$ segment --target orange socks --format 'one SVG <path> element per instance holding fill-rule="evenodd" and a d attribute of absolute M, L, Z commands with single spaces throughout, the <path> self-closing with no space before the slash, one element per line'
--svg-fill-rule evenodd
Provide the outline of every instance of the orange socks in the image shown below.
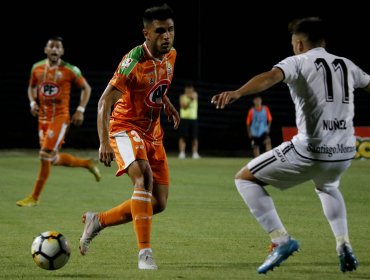
<path fill-rule="evenodd" d="M 36 200 L 38 200 L 39 197 L 42 190 L 45 185 L 47 179 L 50 173 L 51 166 L 51 162 L 50 161 L 41 159 L 41 163 L 38 177 L 35 183 L 34 188 L 32 193 L 32 197 Z"/>
<path fill-rule="evenodd" d="M 81 159 L 68 154 L 66 154 L 62 153 L 58 155 L 58 159 L 55 163 L 55 165 L 71 167 L 83 167 L 87 168 L 89 166 L 90 160 Z"/>
<path fill-rule="evenodd" d="M 139 250 L 147 248 L 150 248 L 150 243 L 151 227 L 153 212 L 151 199 L 152 193 L 148 192 L 143 189 L 135 189 L 131 201 L 131 211 L 133 219 L 134 227 L 137 239 L 138 245 Z"/>
<path fill-rule="evenodd" d="M 114 226 L 132 221 L 131 206 L 131 199 L 127 200 L 121 204 L 111 209 L 106 211 L 99 214 L 99 220 L 102 227 Z"/>
<path fill-rule="evenodd" d="M 131 203 L 131 199 L 125 201 L 121 204 L 113 208 L 106 211 L 102 212 L 99 213 L 99 221 L 103 228 L 118 225 L 127 223 L 132 221 Z M 154 211 L 156 203 L 156 200 L 152 198 L 152 205 L 154 213 L 153 214 L 157 213 Z"/>

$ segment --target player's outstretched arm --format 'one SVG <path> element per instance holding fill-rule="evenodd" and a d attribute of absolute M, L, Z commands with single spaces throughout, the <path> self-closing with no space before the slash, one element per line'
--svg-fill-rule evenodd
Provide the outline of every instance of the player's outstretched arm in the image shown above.
<path fill-rule="evenodd" d="M 282 71 L 278 68 L 273 68 L 272 70 L 260 74 L 255 76 L 251 79 L 248 82 L 238 89 L 234 91 L 226 91 L 212 97 L 211 102 L 215 105 L 217 109 L 224 109 L 225 106 L 232 103 L 241 97 L 244 96 L 261 92 L 271 87 L 284 79 L 284 75 Z"/>
<path fill-rule="evenodd" d="M 111 161 L 113 161 L 115 157 L 113 149 L 110 145 L 109 138 L 109 122 L 111 113 L 111 109 L 114 104 L 120 97 L 122 93 L 114 87 L 110 85 L 108 85 L 99 100 L 98 105 L 97 124 L 99 139 L 100 140 L 99 155 L 100 162 L 104 163 L 105 166 L 111 166 Z"/>

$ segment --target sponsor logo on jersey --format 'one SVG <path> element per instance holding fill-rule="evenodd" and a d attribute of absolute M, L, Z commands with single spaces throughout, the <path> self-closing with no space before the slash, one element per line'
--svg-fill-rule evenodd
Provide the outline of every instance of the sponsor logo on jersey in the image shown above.
<path fill-rule="evenodd" d="M 333 156 L 333 154 L 337 154 L 352 153 L 356 151 L 356 146 L 346 146 L 343 144 L 337 144 L 336 146 L 332 146 L 322 145 L 316 146 L 310 143 L 307 147 L 307 151 L 309 152 L 321 154 L 327 154 L 329 158 Z"/>
<path fill-rule="evenodd" d="M 120 68 L 121 70 L 122 71 L 123 71 L 129 67 L 133 60 L 130 58 L 126 58 L 122 63 Z"/>
<path fill-rule="evenodd" d="M 339 120 L 335 118 L 334 120 L 323 120 L 323 129 L 326 130 L 331 130 L 329 131 L 338 130 L 346 130 L 347 128 L 346 124 L 346 120 Z"/>
<path fill-rule="evenodd" d="M 53 98 L 59 95 L 60 91 L 60 90 L 59 86 L 55 83 L 51 82 L 45 82 L 41 84 L 40 83 L 39 89 L 40 93 L 46 98 Z"/>
<path fill-rule="evenodd" d="M 167 79 L 166 79 L 158 81 L 149 91 L 145 98 L 145 102 L 147 106 L 152 107 L 159 108 L 163 106 L 163 99 L 165 95 L 166 97 L 167 91 L 171 82 Z"/>
<path fill-rule="evenodd" d="M 286 161 L 285 157 L 281 151 L 277 148 L 275 149 L 274 150 L 276 154 L 280 160 L 281 162 L 285 162 Z"/>

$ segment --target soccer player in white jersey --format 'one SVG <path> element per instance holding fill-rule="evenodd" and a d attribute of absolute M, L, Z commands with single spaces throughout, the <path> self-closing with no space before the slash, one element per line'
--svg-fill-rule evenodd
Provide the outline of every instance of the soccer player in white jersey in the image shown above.
<path fill-rule="evenodd" d="M 289 22 L 289 28 L 294 55 L 283 60 L 268 71 L 255 76 L 237 90 L 223 92 L 211 98 L 217 109 L 221 109 L 243 96 L 261 92 L 282 81 L 288 85 L 292 99 L 295 105 L 298 133 L 292 140 L 284 143 L 252 160 L 235 175 L 235 184 L 240 194 L 252 213 L 265 231 L 269 234 L 272 242 L 271 251 L 264 263 L 257 269 L 257 273 L 265 273 L 279 265 L 295 251 L 299 250 L 299 242 L 288 233 L 278 215 L 272 199 L 264 186 L 271 185 L 283 190 L 309 180 L 313 181 L 316 192 L 322 204 L 324 214 L 328 221 L 336 240 L 336 247 L 342 272 L 356 270 L 358 263 L 350 244 L 348 231 L 345 202 L 339 189 L 340 179 L 342 175 L 349 167 L 356 150 L 353 124 L 354 110 L 354 89 L 361 88 L 370 91 L 370 76 L 364 72 L 350 60 L 328 53 L 325 49 L 325 29 L 322 20 L 318 18 L 304 18 Z"/>

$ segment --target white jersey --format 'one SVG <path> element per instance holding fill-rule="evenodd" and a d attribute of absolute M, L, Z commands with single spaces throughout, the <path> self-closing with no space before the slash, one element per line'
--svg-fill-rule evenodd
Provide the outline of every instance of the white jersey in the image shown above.
<path fill-rule="evenodd" d="M 274 66 L 281 69 L 284 74 L 284 82 L 288 85 L 292 99 L 295 105 L 298 134 L 292 138 L 292 142 L 298 154 L 304 157 L 316 160 L 333 161 L 349 160 L 353 158 L 356 151 L 353 122 L 354 112 L 353 93 L 355 88 L 365 88 L 370 82 L 370 76 L 364 72 L 350 60 L 330 54 L 323 48 L 314 48 L 303 54 L 288 57 Z"/>

